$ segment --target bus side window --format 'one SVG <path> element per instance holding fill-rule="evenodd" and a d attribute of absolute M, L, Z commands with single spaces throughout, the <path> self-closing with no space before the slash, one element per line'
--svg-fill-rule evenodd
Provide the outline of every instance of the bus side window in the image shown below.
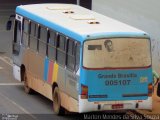
<path fill-rule="evenodd" d="M 29 21 L 25 19 L 24 18 L 23 25 L 23 30 L 22 43 L 25 47 L 28 47 L 29 39 Z"/>
<path fill-rule="evenodd" d="M 72 71 L 74 71 L 75 65 L 75 57 L 74 53 L 75 49 L 75 44 L 73 40 L 69 39 L 68 40 L 67 54 L 67 66 L 66 64 L 67 68 L 68 69 Z"/>
<path fill-rule="evenodd" d="M 57 40 L 57 61 L 60 65 L 65 66 L 66 55 L 65 48 L 66 41 L 66 37 L 62 36 L 63 35 L 58 35 Z"/>
<path fill-rule="evenodd" d="M 49 58 L 55 60 L 56 58 L 56 42 L 55 44 L 56 36 L 56 32 L 52 31 L 50 31 L 49 34 L 48 49 L 48 50 L 47 54 Z"/>
<path fill-rule="evenodd" d="M 46 51 L 47 45 L 46 47 L 47 41 L 47 36 L 48 32 L 46 28 L 42 27 L 40 27 L 39 41 L 38 43 L 39 43 L 38 49 L 40 54 L 44 56 L 46 55 Z"/>
<path fill-rule="evenodd" d="M 30 48 L 36 51 L 37 51 L 37 44 L 38 30 L 38 25 L 32 22 L 31 21 L 30 35 Z"/>
<path fill-rule="evenodd" d="M 76 71 L 78 71 L 80 63 L 80 43 L 77 43 L 76 46 L 76 56 L 75 54 L 76 58 L 76 63 L 75 67 Z"/>
<path fill-rule="evenodd" d="M 59 34 L 57 43 L 58 45 L 57 46 L 60 50 L 65 51 L 66 38 L 64 36 L 60 35 Z"/>

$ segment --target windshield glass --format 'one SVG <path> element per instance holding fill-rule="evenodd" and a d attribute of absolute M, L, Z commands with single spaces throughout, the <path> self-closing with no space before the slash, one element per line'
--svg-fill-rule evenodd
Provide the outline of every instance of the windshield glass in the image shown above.
<path fill-rule="evenodd" d="M 84 44 L 84 48 L 83 53 L 84 51 L 83 58 L 83 66 L 87 68 L 116 68 L 135 67 L 146 67 L 150 65 L 151 65 L 150 47 L 150 43 L 148 39 L 138 38 L 112 38 L 110 39 L 91 40 L 85 42 Z"/>

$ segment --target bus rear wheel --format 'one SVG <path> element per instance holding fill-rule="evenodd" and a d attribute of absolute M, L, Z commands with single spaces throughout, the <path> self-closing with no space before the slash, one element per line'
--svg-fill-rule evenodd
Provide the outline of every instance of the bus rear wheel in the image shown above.
<path fill-rule="evenodd" d="M 23 74 L 24 85 L 24 89 L 27 94 L 31 94 L 32 93 L 32 89 L 28 86 L 28 81 L 27 76 L 25 71 Z"/>
<path fill-rule="evenodd" d="M 65 114 L 65 110 L 64 109 L 61 105 L 61 100 L 59 90 L 58 86 L 57 88 L 56 86 L 53 92 L 53 109 L 55 114 L 60 115 L 64 115 Z"/>

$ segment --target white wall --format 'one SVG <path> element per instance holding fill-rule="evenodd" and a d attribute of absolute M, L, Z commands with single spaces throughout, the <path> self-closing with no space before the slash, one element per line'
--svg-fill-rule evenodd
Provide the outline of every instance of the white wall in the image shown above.
<path fill-rule="evenodd" d="M 97 12 L 101 13 L 105 15 L 116 19 L 125 23 L 129 24 L 142 30 L 150 34 L 150 35 L 152 39 L 152 43 L 153 61 L 153 66 L 160 74 L 160 0 L 92 0 L 92 9 Z"/>

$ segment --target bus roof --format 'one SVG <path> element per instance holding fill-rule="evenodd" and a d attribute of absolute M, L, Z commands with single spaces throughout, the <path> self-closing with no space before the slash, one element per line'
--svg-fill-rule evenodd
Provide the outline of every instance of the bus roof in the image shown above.
<path fill-rule="evenodd" d="M 149 37 L 144 32 L 128 25 L 111 18 L 100 14 L 77 5 L 69 4 L 33 4 L 29 5 L 22 5 L 17 7 L 16 9 L 16 13 L 21 15 L 47 27 L 57 31 L 67 36 L 77 40 L 81 42 L 86 39 L 94 39 L 98 38 L 115 37 Z"/>

